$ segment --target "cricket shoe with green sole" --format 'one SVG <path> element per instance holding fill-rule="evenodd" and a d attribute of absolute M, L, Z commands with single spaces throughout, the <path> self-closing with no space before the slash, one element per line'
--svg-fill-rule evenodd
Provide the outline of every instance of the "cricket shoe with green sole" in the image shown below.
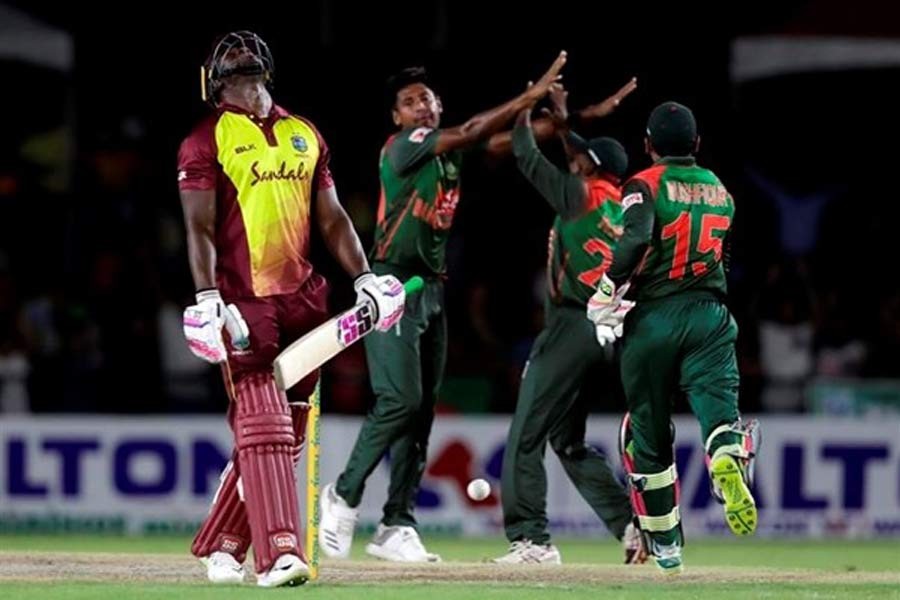
<path fill-rule="evenodd" d="M 741 444 L 718 449 L 709 463 L 709 473 L 713 496 L 724 506 L 726 523 L 736 536 L 752 535 L 756 530 L 758 522 L 757 508 L 751 490 L 755 473 L 755 461 L 761 445 L 761 434 L 758 420 L 754 419 L 746 423 L 738 422 L 729 426 L 721 426 L 710 436 L 710 440 L 720 431 L 730 431 L 741 435 Z"/>
<path fill-rule="evenodd" d="M 726 521 L 732 532 L 739 537 L 753 534 L 756 530 L 758 519 L 756 504 L 737 459 L 733 455 L 723 454 L 712 461 L 710 467 L 710 476 L 723 502 Z"/>

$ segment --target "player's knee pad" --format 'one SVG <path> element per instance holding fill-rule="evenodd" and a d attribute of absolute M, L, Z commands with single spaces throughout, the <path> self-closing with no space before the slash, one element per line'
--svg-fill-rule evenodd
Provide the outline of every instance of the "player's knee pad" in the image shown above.
<path fill-rule="evenodd" d="M 285 444 L 293 447 L 295 438 L 292 418 L 284 395 L 275 385 L 274 379 L 270 373 L 260 373 L 246 376 L 235 386 L 236 404 L 236 412 L 234 420 L 236 444 L 239 451 L 249 448 Z"/>
<path fill-rule="evenodd" d="M 706 462 L 708 469 L 714 460 L 723 455 L 733 456 L 741 467 L 742 474 L 748 487 L 752 487 L 755 475 L 755 462 L 761 443 L 761 432 L 758 420 L 753 419 L 745 423 L 740 420 L 730 424 L 724 424 L 717 427 L 710 433 L 705 442 Z M 740 437 L 738 442 L 718 446 L 715 451 L 711 451 L 714 442 L 720 435 L 735 434 Z M 724 503 L 724 499 L 715 485 L 711 481 L 710 485 L 713 495 L 720 503 Z"/>
<path fill-rule="evenodd" d="M 657 473 L 638 473 L 634 465 L 630 414 L 626 413 L 621 425 L 619 435 L 619 449 L 627 479 L 631 504 L 635 515 L 636 524 L 646 538 L 647 534 L 666 532 L 677 528 L 682 541 L 680 507 L 680 485 L 675 464 Z M 651 491 L 661 491 L 668 489 L 672 495 L 672 509 L 664 515 L 650 515 L 647 509 L 644 494 Z M 674 441 L 674 430 L 672 436 Z"/>
<path fill-rule="evenodd" d="M 246 508 L 250 523 L 257 572 L 267 571 L 280 554 L 291 553 L 303 557 L 299 534 L 300 530 L 299 511 L 293 457 L 296 438 L 292 416 L 285 397 L 276 386 L 272 374 L 267 372 L 248 375 L 235 386 L 236 408 L 234 427 Z"/>

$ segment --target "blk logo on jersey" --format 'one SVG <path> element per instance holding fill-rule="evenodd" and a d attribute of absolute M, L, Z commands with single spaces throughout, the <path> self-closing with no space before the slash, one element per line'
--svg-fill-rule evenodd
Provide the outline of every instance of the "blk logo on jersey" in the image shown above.
<path fill-rule="evenodd" d="M 255 144 L 248 144 L 246 145 L 240 145 L 235 148 L 235 153 L 237 154 L 241 154 L 248 151 L 255 150 Z"/>

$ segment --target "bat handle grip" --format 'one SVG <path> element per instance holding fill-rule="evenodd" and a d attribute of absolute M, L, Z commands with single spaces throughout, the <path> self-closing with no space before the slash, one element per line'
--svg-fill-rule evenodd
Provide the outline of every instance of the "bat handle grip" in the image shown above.
<path fill-rule="evenodd" d="M 424 279 L 419 276 L 413 276 L 404 283 L 404 289 L 407 294 L 411 294 L 419 292 L 424 286 Z"/>

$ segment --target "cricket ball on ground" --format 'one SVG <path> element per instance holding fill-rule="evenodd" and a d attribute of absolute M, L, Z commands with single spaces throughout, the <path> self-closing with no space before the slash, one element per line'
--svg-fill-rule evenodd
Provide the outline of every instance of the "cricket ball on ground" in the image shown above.
<path fill-rule="evenodd" d="M 481 501 L 487 498 L 490 494 L 490 485 L 485 479 L 478 478 L 478 479 L 471 480 L 467 487 L 467 494 L 469 498 L 475 501 Z"/>

